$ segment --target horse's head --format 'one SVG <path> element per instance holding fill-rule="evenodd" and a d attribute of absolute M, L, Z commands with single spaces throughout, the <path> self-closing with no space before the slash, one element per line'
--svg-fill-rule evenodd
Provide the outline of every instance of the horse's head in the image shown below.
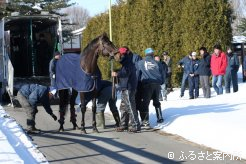
<path fill-rule="evenodd" d="M 107 56 L 109 55 L 110 57 L 114 57 L 114 55 L 118 53 L 118 48 L 111 42 L 106 33 L 102 34 L 101 37 L 100 35 L 98 40 L 99 44 L 99 49 L 102 53 L 102 55 Z"/>

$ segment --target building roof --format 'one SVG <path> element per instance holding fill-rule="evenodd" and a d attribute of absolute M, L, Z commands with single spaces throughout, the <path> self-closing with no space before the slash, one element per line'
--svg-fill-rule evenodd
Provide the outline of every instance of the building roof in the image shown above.
<path fill-rule="evenodd" d="M 233 40 L 232 43 L 242 43 L 246 42 L 246 36 L 233 36 Z"/>
<path fill-rule="evenodd" d="M 82 33 L 86 28 L 87 27 L 82 27 L 82 28 L 75 30 L 71 32 L 73 35 L 78 35 L 82 34 Z"/>

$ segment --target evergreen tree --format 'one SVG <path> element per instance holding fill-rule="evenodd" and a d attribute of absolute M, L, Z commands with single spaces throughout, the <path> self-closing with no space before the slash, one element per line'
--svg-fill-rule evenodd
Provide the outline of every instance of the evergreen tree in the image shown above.
<path fill-rule="evenodd" d="M 1 7 L 0 17 L 6 16 L 10 16 L 12 12 L 19 12 L 21 16 L 22 15 L 26 15 L 39 14 L 42 12 L 40 11 L 45 11 L 51 14 L 54 14 L 63 16 L 64 14 L 60 12 L 60 9 L 69 7 L 70 6 L 74 4 L 75 3 L 69 3 L 70 0 L 12 0 L 8 3 L 6 3 L 2 5 L 1 5 L 0 9 Z"/>
<path fill-rule="evenodd" d="M 66 8 L 71 6 L 76 3 L 70 3 L 70 0 L 12 0 L 8 3 L 2 4 L 0 8 L 0 18 L 6 16 L 11 16 L 12 13 L 16 13 L 18 15 L 37 15 L 41 14 L 42 10 L 43 12 L 47 12 L 49 14 L 53 14 L 61 16 L 62 21 L 62 25 L 66 26 L 67 27 L 63 29 L 63 37 L 66 38 L 67 38 L 72 35 L 71 33 L 72 29 L 68 27 L 71 25 L 71 26 L 75 24 L 70 24 L 68 19 L 65 18 L 66 14 L 61 12 L 61 9 Z"/>
<path fill-rule="evenodd" d="M 172 0 L 129 0 L 125 1 L 119 1 L 119 5 L 112 7 L 113 42 L 119 46 L 127 45 L 133 52 L 140 53 L 143 57 L 144 51 L 147 47 L 151 47 L 155 49 L 155 54 L 159 55 L 164 51 L 168 51 L 172 58 L 173 62 L 173 77 L 172 81 L 174 85 L 179 85 L 182 75 L 181 70 L 177 68 L 175 64 L 183 57 L 191 51 L 197 51 L 200 46 L 205 46 L 210 50 L 212 50 L 213 45 L 219 42 L 224 47 L 229 45 L 232 37 L 231 21 L 231 8 L 230 3 L 226 0 L 195 0 L 180 0 L 176 1 Z M 108 14 L 105 13 L 92 18 L 83 34 L 83 43 L 87 43 L 92 39 L 103 32 L 108 31 Z M 108 61 L 99 61 L 99 65 L 104 66 L 102 73 L 107 75 L 109 75 L 108 70 L 105 70 L 105 66 Z"/>
<path fill-rule="evenodd" d="M 246 18 L 244 18 L 240 21 L 242 22 L 237 26 L 237 31 L 244 35 L 245 37 L 246 35 Z"/>

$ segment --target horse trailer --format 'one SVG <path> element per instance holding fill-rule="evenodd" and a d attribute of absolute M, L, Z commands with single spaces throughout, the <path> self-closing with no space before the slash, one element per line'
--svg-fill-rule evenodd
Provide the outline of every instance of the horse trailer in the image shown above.
<path fill-rule="evenodd" d="M 2 99 L 3 95 L 7 93 L 10 97 L 14 95 L 14 90 L 22 83 L 28 83 L 33 82 L 38 83 L 42 83 L 45 78 L 49 83 L 49 70 L 49 62 L 52 58 L 55 51 L 60 51 L 62 54 L 62 30 L 60 17 L 55 15 L 26 15 L 24 16 L 11 16 L 2 18 L 0 22 L 0 102 Z"/>

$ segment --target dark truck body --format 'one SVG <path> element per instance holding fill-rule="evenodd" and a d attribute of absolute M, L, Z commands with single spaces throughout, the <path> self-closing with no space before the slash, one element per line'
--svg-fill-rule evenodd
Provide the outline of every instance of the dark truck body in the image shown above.
<path fill-rule="evenodd" d="M 14 95 L 16 90 L 24 83 L 37 83 L 49 85 L 49 62 L 52 58 L 55 51 L 60 51 L 62 54 L 62 30 L 60 17 L 55 15 L 34 15 L 30 16 L 29 15 L 25 16 L 16 16 L 4 17 L 0 22 L 0 102 L 3 94 L 8 93 L 10 97 Z M 44 38 L 45 41 L 40 41 L 40 38 Z"/>

